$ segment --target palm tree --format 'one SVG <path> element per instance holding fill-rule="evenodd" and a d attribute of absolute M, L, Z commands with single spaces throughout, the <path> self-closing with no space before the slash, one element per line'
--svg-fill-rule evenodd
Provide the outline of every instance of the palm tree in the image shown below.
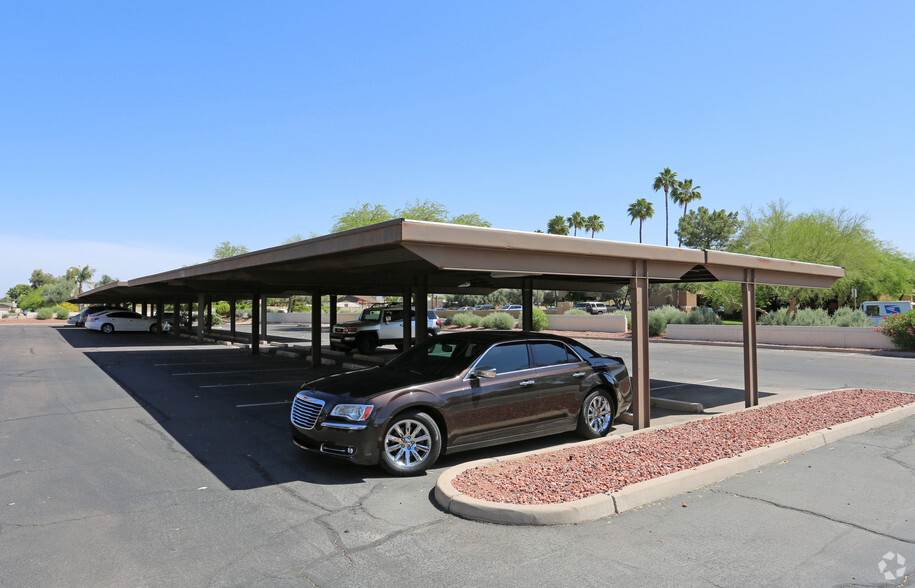
<path fill-rule="evenodd" d="M 630 224 L 632 224 L 637 217 L 640 221 L 639 236 L 639 243 L 642 243 L 642 226 L 645 219 L 652 218 L 654 213 L 653 204 L 646 199 L 640 198 L 629 206 L 628 213 L 632 220 Z"/>
<path fill-rule="evenodd" d="M 594 214 L 588 217 L 583 225 L 586 230 L 590 230 L 592 233 L 592 238 L 594 238 L 596 232 L 602 231 L 605 227 L 605 223 L 600 219 L 599 215 Z"/>
<path fill-rule="evenodd" d="M 586 221 L 586 219 L 579 211 L 575 211 L 571 216 L 566 219 L 566 221 L 569 227 L 574 229 L 573 236 L 577 236 L 577 229 L 583 227 Z"/>
<path fill-rule="evenodd" d="M 548 234 L 568 235 L 569 230 L 569 226 L 567 226 L 565 218 L 561 215 L 557 215 L 548 221 Z"/>
<path fill-rule="evenodd" d="M 676 185 L 676 172 L 674 172 L 667 166 L 655 179 L 653 185 L 653 190 L 657 192 L 659 190 L 663 188 L 665 195 L 665 246 L 669 245 L 668 236 L 669 217 L 668 206 L 668 200 L 670 188 Z"/>
<path fill-rule="evenodd" d="M 693 186 L 693 179 L 687 179 L 680 182 L 677 182 L 671 194 L 671 199 L 677 204 L 683 206 L 683 218 L 686 215 L 688 204 L 693 201 L 702 199 L 699 190 L 702 186 Z M 682 246 L 682 238 L 677 245 Z"/>
<path fill-rule="evenodd" d="M 96 270 L 87 265 L 82 268 L 75 267 L 70 269 L 76 270 L 74 277 L 78 287 L 78 293 L 82 293 L 82 288 L 84 283 L 91 279 Z"/>

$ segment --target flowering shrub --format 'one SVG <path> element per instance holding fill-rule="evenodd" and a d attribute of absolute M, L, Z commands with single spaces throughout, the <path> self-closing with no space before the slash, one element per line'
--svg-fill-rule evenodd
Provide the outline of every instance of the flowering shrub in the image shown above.
<path fill-rule="evenodd" d="M 905 349 L 915 349 L 915 310 L 909 312 L 890 315 L 885 317 L 881 323 L 875 330 L 881 332 L 885 335 L 898 347 Z"/>

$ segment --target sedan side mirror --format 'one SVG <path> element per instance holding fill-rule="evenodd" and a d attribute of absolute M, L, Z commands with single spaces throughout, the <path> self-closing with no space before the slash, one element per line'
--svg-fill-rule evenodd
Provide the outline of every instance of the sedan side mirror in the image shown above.
<path fill-rule="evenodd" d="M 497 374 L 496 368 L 488 367 L 482 367 L 474 370 L 471 375 L 478 378 L 495 378 Z"/>

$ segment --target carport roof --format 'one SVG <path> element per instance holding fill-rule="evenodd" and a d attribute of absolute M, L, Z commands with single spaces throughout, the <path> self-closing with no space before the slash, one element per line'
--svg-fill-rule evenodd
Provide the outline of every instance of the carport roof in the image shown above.
<path fill-rule="evenodd" d="M 410 220 L 398 219 L 381 223 L 112 284 L 89 290 L 72 300 L 76 302 L 111 302 L 171 299 L 204 293 L 225 297 L 251 298 L 252 293 L 270 297 L 313 293 L 346 294 L 358 291 L 398 295 L 424 278 L 428 291 L 440 293 L 485 293 L 498 288 L 520 288 L 526 280 L 533 289 L 612 291 L 635 277 L 648 277 L 653 283 L 725 281 L 803 287 L 827 288 L 844 275 L 844 268 L 714 251 L 687 249 Z"/>

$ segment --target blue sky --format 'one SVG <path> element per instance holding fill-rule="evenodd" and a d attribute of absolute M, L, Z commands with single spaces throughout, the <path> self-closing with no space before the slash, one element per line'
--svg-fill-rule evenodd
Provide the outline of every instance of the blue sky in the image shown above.
<path fill-rule="evenodd" d="M 223 240 L 257 249 L 276 245 L 292 235 L 327 234 L 337 215 L 364 202 L 384 204 L 392 211 L 415 199 L 440 201 L 454 214 L 478 212 L 499 228 L 534 231 L 556 214 L 600 214 L 607 227 L 597 238 L 637 242 L 639 228 L 625 215 L 628 204 L 644 196 L 654 203 L 656 214 L 644 226 L 644 243 L 664 244 L 663 194 L 651 191 L 652 178 L 666 165 L 702 186 L 701 206 L 738 210 L 784 199 L 793 212 L 840 209 L 870 216 L 869 226 L 879 238 L 915 255 L 912 174 L 915 153 L 913 1 L 880 2 L 409 2 L 0 2 L 0 192 L 5 218 L 0 241 L 0 295 L 39 268 L 56 275 L 82 264 L 124 280 L 207 260 Z M 679 214 L 671 208 L 671 241 Z"/>

